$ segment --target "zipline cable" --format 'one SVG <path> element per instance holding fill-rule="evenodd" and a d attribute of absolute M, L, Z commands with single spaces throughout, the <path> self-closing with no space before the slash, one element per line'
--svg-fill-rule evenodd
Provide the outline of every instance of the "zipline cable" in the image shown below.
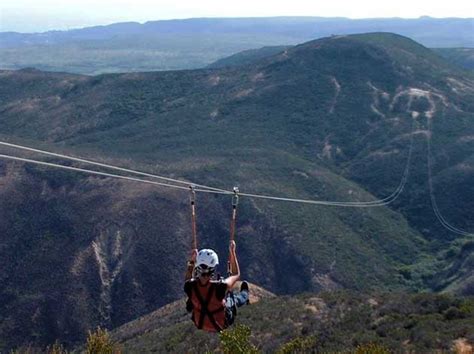
<path fill-rule="evenodd" d="M 432 119 L 428 118 L 428 130 L 430 134 L 427 138 L 428 156 L 428 180 L 431 204 L 436 217 L 443 227 L 452 232 L 464 236 L 473 237 L 474 234 L 460 229 L 450 224 L 443 216 L 440 211 L 434 195 L 434 187 L 432 179 L 432 162 L 431 143 L 432 125 L 431 120 Z"/>
<path fill-rule="evenodd" d="M 24 158 L 8 155 L 0 154 L 0 158 L 19 161 L 52 167 L 104 176 L 145 183 L 183 190 L 188 190 L 190 187 L 192 192 L 193 238 L 193 245 L 196 245 L 195 213 L 194 202 L 195 192 L 200 192 L 218 194 L 231 194 L 236 195 L 235 188 L 233 192 L 222 189 L 152 174 L 93 161 L 38 149 L 16 144 L 0 141 L 0 145 L 4 146 L 47 155 L 106 168 L 162 180 L 179 184 L 186 184 L 187 187 L 158 182 L 137 178 L 90 170 L 81 168 Z M 402 192 L 408 179 L 413 149 L 415 120 L 414 119 L 412 127 L 410 146 L 403 176 L 397 188 L 388 196 L 384 198 L 372 201 L 364 202 L 344 202 L 302 199 L 247 193 L 239 193 L 240 196 L 252 198 L 291 202 L 327 206 L 354 207 L 375 207 L 388 205 L 397 199 Z M 428 148 L 428 180 L 431 204 L 436 217 L 443 227 L 452 232 L 465 236 L 474 236 L 473 234 L 452 226 L 442 215 L 440 211 L 434 195 L 434 190 L 432 178 L 432 169 L 431 136 L 428 136 L 427 142 Z M 429 133 L 432 134 L 432 127 L 430 118 L 428 116 L 428 125 Z M 198 190 L 194 187 L 200 187 Z"/>
<path fill-rule="evenodd" d="M 24 158 L 8 155 L 0 154 L 0 158 L 1 158 L 29 163 L 51 167 L 62 168 L 60 169 L 70 170 L 78 172 L 82 172 L 101 176 L 110 177 L 132 181 L 139 182 L 172 188 L 183 190 L 189 190 L 189 187 L 181 186 L 174 185 L 160 182 L 153 181 L 137 178 L 119 175 L 75 167 L 62 165 L 48 162 L 40 161 Z M 230 193 L 217 191 L 212 191 L 205 189 L 195 189 L 195 191 L 205 193 L 226 194 Z"/>
<path fill-rule="evenodd" d="M 184 190 L 189 190 L 189 185 L 200 187 L 199 189 L 194 189 L 195 192 L 203 192 L 217 194 L 233 194 L 235 199 L 235 190 L 232 192 L 221 189 L 170 178 L 133 170 L 111 165 L 51 152 L 20 145 L 0 141 L 0 145 L 53 156 L 83 163 L 87 163 L 98 166 L 136 174 L 182 184 L 187 184 L 187 187 L 158 182 L 154 182 L 138 178 L 129 177 L 102 172 L 94 171 L 86 169 L 45 162 L 6 155 L 0 155 L 0 158 L 4 158 L 43 165 L 99 175 L 147 183 Z M 239 196 L 260 199 L 300 203 L 325 206 L 354 207 L 361 208 L 385 206 L 395 201 L 402 192 L 408 179 L 414 141 L 414 134 L 415 120 L 412 125 L 412 130 L 408 155 L 404 173 L 398 187 L 388 196 L 382 199 L 367 202 L 333 201 L 315 200 L 280 197 L 268 195 L 245 193 L 239 193 Z"/>
<path fill-rule="evenodd" d="M 97 175 L 107 177 L 109 177 L 150 184 L 183 190 L 189 190 L 189 187 L 180 186 L 159 182 L 153 181 L 132 177 L 125 176 L 102 172 L 81 168 L 63 165 L 47 162 L 13 156 L 10 155 L 0 154 L 0 158 L 18 161 L 51 167 Z M 251 198 L 269 199 L 272 200 L 293 202 L 310 204 L 328 206 L 355 207 L 376 207 L 386 205 L 392 202 L 394 200 L 390 200 L 379 204 L 361 204 L 363 205 L 335 202 L 331 202 L 315 200 L 310 200 L 287 198 L 253 194 L 245 193 L 239 193 L 240 196 L 245 196 Z M 212 194 L 221 194 L 228 195 L 230 192 L 224 191 L 225 192 L 196 188 L 195 191 Z"/>
<path fill-rule="evenodd" d="M 398 198 L 404 187 L 408 178 L 413 146 L 413 135 L 412 133 L 410 147 L 405 170 L 400 183 L 396 190 L 390 195 L 382 199 L 365 202 L 343 202 L 316 200 L 300 199 L 248 193 L 240 193 L 238 195 L 253 198 L 291 202 L 327 206 L 354 207 L 375 207 L 388 205 Z M 46 162 L 0 154 L 0 158 L 22 161 L 46 166 L 55 167 L 82 172 L 111 177 L 158 185 L 168 187 L 185 190 L 189 190 L 189 187 L 179 186 L 158 182 L 154 182 L 142 179 L 123 176 L 80 168 L 67 166 Z M 61 157 L 80 162 L 91 163 L 103 167 L 108 167 L 123 171 L 137 173 L 145 175 L 150 175 L 150 177 L 160 178 L 162 177 L 109 165 L 103 164 L 59 154 L 46 152 L 44 153 L 57 157 Z M 195 189 L 196 192 L 203 192 L 219 194 L 235 194 L 233 192 L 217 189 L 204 188 Z M 36 152 L 42 152 L 44 151 L 21 146 L 19 146 L 23 149 Z M 0 145 L 15 147 L 14 144 L 0 142 Z M 175 182 L 186 183 L 182 181 L 171 179 L 166 179 Z M 196 186 L 202 186 L 197 184 L 187 183 Z"/>
<path fill-rule="evenodd" d="M 398 186 L 395 191 L 385 198 L 366 202 L 341 202 L 327 201 L 315 200 L 299 199 L 256 194 L 244 193 L 240 193 L 238 195 L 252 198 L 267 199 L 271 200 L 293 202 L 317 205 L 329 206 L 352 207 L 371 207 L 384 206 L 390 204 L 396 200 L 403 191 L 408 179 L 411 162 L 414 143 L 414 134 L 415 120 L 412 125 L 412 131 L 410 141 L 410 145 L 407 160 L 402 178 Z"/>
<path fill-rule="evenodd" d="M 111 169 L 143 176 L 181 184 L 185 184 L 187 186 L 191 184 L 202 189 L 206 189 L 223 192 L 227 194 L 232 194 L 232 192 L 226 191 L 222 189 L 211 187 L 190 182 L 157 175 L 116 166 L 98 162 L 93 161 L 85 159 L 66 155 L 33 148 L 27 146 L 10 143 L 4 141 L 0 141 L 0 145 L 4 146 L 47 155 L 57 157 L 74 161 Z M 187 189 L 189 187 L 184 187 Z"/>

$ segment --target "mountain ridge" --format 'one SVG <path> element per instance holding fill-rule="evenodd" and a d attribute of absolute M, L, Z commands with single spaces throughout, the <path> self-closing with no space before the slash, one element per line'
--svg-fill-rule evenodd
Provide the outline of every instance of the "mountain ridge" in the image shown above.
<path fill-rule="evenodd" d="M 393 32 L 410 37 L 430 47 L 474 47 L 474 42 L 471 35 L 474 25 L 474 19 L 382 19 L 356 20 L 333 18 L 284 18 L 220 18 L 158 21 L 141 24 L 127 23 L 123 25 L 117 24 L 67 31 L 59 31 L 34 34 L 0 33 L 0 46 L 2 50 L 1 69 L 17 69 L 25 67 L 36 67 L 43 70 L 82 73 L 91 75 L 114 72 L 176 70 L 202 68 L 221 58 L 249 49 L 275 45 L 293 45 L 317 38 L 321 38 L 336 34 L 341 35 L 379 31 Z"/>

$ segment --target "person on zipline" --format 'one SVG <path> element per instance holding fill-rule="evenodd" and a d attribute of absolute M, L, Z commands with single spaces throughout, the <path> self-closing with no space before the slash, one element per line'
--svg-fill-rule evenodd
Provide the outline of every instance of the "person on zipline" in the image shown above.
<path fill-rule="evenodd" d="M 243 280 L 239 293 L 233 293 L 232 290 L 235 284 L 240 278 L 240 270 L 235 250 L 236 246 L 235 241 L 231 240 L 229 248 L 230 254 L 229 258 L 230 276 L 224 279 L 215 279 L 216 268 L 219 263 L 218 254 L 211 249 L 193 250 L 191 258 L 188 262 L 185 280 L 184 290 L 188 297 L 186 305 L 188 312 L 192 312 L 192 320 L 198 329 L 202 329 L 211 332 L 219 332 L 231 325 L 234 321 L 237 313 L 237 308 L 249 303 L 249 290 L 248 283 Z"/>

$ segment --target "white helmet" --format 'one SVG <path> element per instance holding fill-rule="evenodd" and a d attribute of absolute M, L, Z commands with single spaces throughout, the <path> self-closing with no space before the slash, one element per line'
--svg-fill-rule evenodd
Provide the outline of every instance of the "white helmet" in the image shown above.
<path fill-rule="evenodd" d="M 203 273 L 214 272 L 215 268 L 219 263 L 219 261 L 217 253 L 211 249 L 203 249 L 198 252 L 198 254 L 196 260 L 196 267 L 199 268 L 200 272 Z"/>

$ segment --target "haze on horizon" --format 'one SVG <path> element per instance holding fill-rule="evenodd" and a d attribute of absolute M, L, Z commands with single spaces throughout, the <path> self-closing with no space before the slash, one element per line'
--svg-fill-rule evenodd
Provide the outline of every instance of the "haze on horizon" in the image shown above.
<path fill-rule="evenodd" d="M 3 0 L 0 6 L 0 32 L 10 31 L 23 32 L 39 32 L 51 30 L 61 30 L 131 21 L 136 22 L 203 17 L 260 17 L 283 16 L 308 16 L 360 18 L 390 17 L 415 18 L 423 16 L 438 17 L 458 17 L 467 18 L 474 17 L 474 7 L 471 0 L 452 0 L 448 2 L 437 2 L 430 0 L 420 0 L 416 2 L 405 0 L 400 0 L 395 3 L 379 3 L 369 0 L 360 0 L 356 2 L 339 0 L 335 0 L 322 3 L 309 3 L 305 0 L 295 0 L 291 2 L 278 0 L 272 1 L 267 0 L 257 1 L 245 0 L 230 2 L 211 0 L 202 0 L 198 2 L 189 0 L 182 0 L 178 2 L 171 0 L 152 1 L 148 0 L 103 0 L 99 2 L 90 0 L 71 0 L 67 1 L 51 0 Z"/>

